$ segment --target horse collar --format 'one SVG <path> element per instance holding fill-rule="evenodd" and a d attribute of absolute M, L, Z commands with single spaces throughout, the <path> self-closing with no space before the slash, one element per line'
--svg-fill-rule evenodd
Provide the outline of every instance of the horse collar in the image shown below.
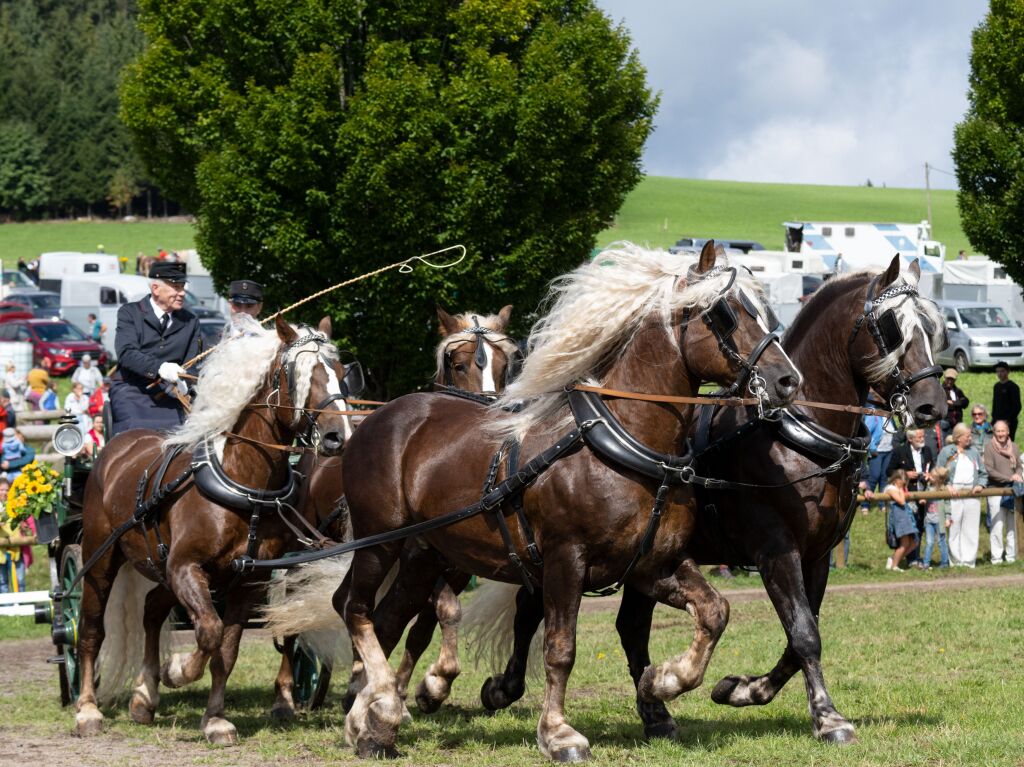
<path fill-rule="evenodd" d="M 288 477 L 284 486 L 276 490 L 267 490 L 247 487 L 233 480 L 225 473 L 221 462 L 209 441 L 205 439 L 196 445 L 192 455 L 192 465 L 196 486 L 208 498 L 219 505 L 238 510 L 253 513 L 266 506 L 278 507 L 282 505 L 293 505 L 299 492 L 294 470 L 288 464 Z"/>

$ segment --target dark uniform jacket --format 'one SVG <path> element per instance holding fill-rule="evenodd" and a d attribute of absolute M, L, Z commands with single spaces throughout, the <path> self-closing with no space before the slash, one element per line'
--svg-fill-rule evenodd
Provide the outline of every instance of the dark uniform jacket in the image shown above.
<path fill-rule="evenodd" d="M 167 362 L 181 364 L 199 353 L 200 344 L 199 321 L 193 314 L 183 309 L 171 313 L 171 321 L 165 334 L 161 335 L 159 323 L 148 296 L 142 300 L 123 305 L 118 312 L 115 340 L 118 368 L 112 379 L 110 393 L 114 435 L 133 427 L 163 430 L 174 428 L 182 422 L 184 413 L 176 398 L 164 392 L 162 384 L 148 388 L 153 381 L 160 381 L 158 371 L 161 364 Z"/>
<path fill-rule="evenodd" d="M 1001 420 L 1006 421 L 1011 431 L 1011 439 L 1014 438 L 1019 415 L 1021 411 L 1020 389 L 1015 382 L 1008 380 L 1004 382 L 996 382 L 993 387 L 992 412 L 992 423 Z"/>
<path fill-rule="evenodd" d="M 916 471 L 912 453 L 912 445 L 906 441 L 893 450 L 888 468 L 890 473 L 898 468 L 907 471 Z M 922 472 L 930 471 L 934 466 L 935 454 L 927 442 L 921 448 Z M 927 490 L 925 479 L 921 477 L 917 480 L 909 480 L 908 489 L 913 490 Z"/>

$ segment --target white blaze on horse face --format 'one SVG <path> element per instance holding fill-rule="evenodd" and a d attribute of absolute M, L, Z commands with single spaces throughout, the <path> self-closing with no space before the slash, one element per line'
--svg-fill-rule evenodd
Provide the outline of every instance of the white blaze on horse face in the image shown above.
<path fill-rule="evenodd" d="M 482 371 L 482 382 L 481 387 L 482 393 L 496 393 L 496 387 L 493 368 L 494 364 L 494 356 L 493 349 L 490 343 L 484 342 L 483 345 L 486 361 Z"/>
<path fill-rule="evenodd" d="M 318 362 L 325 370 L 327 377 L 327 391 L 329 395 L 341 394 L 341 385 L 333 367 L 328 364 L 322 357 Z M 344 430 L 344 438 L 346 442 L 352 437 L 353 432 L 353 428 L 350 416 L 344 414 L 343 418 Z M 345 411 L 349 409 L 347 401 L 343 398 L 333 400 L 334 406 L 341 411 Z"/>

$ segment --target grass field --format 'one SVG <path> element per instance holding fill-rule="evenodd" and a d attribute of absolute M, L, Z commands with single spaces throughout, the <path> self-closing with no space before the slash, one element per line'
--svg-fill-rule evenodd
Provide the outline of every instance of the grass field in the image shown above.
<path fill-rule="evenodd" d="M 928 217 L 924 190 L 727 182 L 656 177 L 646 177 L 627 198 L 612 227 L 598 235 L 599 246 L 623 239 L 665 248 L 683 236 L 709 236 L 755 239 L 772 249 L 782 250 L 784 237 L 783 220 L 824 220 L 898 222 L 914 223 Z M 0 258 L 5 266 L 13 265 L 19 256 L 28 260 L 42 252 L 60 250 L 92 251 L 101 243 L 106 251 L 133 258 L 139 251 L 154 255 L 158 248 L 179 249 L 194 247 L 194 230 L 191 224 L 144 220 L 128 223 L 106 221 L 0 224 Z M 955 191 L 932 191 L 934 236 L 947 245 L 947 255 L 953 256 L 960 248 L 971 249 L 960 227 Z"/>

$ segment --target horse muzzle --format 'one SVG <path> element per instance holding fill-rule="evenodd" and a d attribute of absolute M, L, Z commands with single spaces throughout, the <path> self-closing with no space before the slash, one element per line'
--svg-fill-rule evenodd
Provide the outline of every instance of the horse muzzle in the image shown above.
<path fill-rule="evenodd" d="M 330 431 L 322 434 L 318 446 L 318 452 L 325 456 L 334 456 L 340 454 L 344 446 L 344 433 L 337 431 Z"/>

